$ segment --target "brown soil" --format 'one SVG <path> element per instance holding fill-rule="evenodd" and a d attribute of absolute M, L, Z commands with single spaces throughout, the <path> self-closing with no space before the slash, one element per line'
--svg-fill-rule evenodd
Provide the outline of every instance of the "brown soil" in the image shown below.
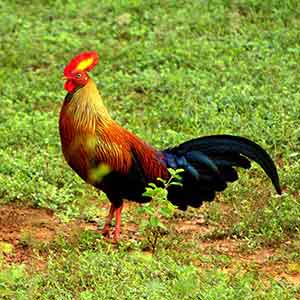
<path fill-rule="evenodd" d="M 77 221 L 67 225 L 61 222 L 54 214 L 51 210 L 31 207 L 22 205 L 11 204 L 0 207 L 0 243 L 8 243 L 13 246 L 13 250 L 2 254 L 7 263 L 24 263 L 36 270 L 41 270 L 47 265 L 47 251 L 39 251 L 36 249 L 45 249 L 50 242 L 60 234 L 68 235 L 71 231 L 90 230 L 97 230 L 97 224 Z M 236 265 L 244 266 L 245 271 L 255 265 L 257 269 L 265 273 L 267 277 L 271 277 L 277 280 L 283 279 L 292 284 L 296 285 L 300 285 L 300 272 L 291 270 L 281 262 L 277 263 L 271 260 L 276 253 L 276 249 L 270 248 L 265 248 L 257 250 L 251 253 L 243 251 L 243 241 L 232 239 L 211 239 L 207 240 L 199 240 L 199 248 L 203 254 L 208 256 L 212 253 L 230 257 L 231 261 L 224 271 L 233 272 Z M 204 219 L 198 218 L 194 220 L 176 220 L 174 227 L 175 232 L 184 236 L 185 240 L 193 238 L 200 234 L 208 234 L 214 230 L 215 226 L 205 224 Z M 123 225 L 122 239 L 136 239 L 137 225 L 129 223 Z M 201 262 L 193 262 L 200 267 L 210 267 Z M 0 256 L 2 251 L 0 244 Z"/>
<path fill-rule="evenodd" d="M 13 251 L 4 254 L 7 262 L 12 263 L 26 263 L 31 264 L 32 262 L 31 258 L 34 256 L 32 246 L 38 246 L 38 244 L 47 244 L 52 240 L 63 225 L 59 221 L 54 215 L 52 211 L 45 209 L 39 209 L 26 206 L 22 206 L 15 204 L 11 204 L 0 207 L 0 242 L 8 243 L 13 246 Z M 38 259 L 36 262 L 38 268 L 40 263 Z"/>

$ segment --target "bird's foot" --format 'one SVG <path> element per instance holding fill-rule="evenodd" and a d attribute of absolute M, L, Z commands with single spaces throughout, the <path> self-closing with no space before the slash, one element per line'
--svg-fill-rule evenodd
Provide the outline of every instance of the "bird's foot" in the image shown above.
<path fill-rule="evenodd" d="M 105 225 L 100 231 L 103 236 L 104 236 L 105 240 L 112 242 L 113 244 L 117 244 L 120 238 L 120 230 L 115 229 L 111 234 L 110 226 L 109 225 Z"/>
<path fill-rule="evenodd" d="M 112 242 L 112 243 L 117 244 L 120 238 L 120 230 L 116 229 L 115 229 L 113 233 Z"/>
<path fill-rule="evenodd" d="M 105 224 L 102 230 L 101 229 L 101 233 L 104 237 L 109 238 L 110 234 L 110 228 L 109 224 Z"/>

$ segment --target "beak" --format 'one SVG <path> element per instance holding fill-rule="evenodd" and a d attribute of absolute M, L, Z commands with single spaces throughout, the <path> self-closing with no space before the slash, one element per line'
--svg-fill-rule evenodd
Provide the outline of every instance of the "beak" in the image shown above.
<path fill-rule="evenodd" d="M 68 80 L 69 78 L 65 76 L 62 76 L 61 79 L 64 80 Z"/>

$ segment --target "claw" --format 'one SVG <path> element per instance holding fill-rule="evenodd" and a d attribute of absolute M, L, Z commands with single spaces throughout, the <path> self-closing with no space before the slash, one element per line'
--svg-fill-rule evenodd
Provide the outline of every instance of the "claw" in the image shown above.
<path fill-rule="evenodd" d="M 119 241 L 120 235 L 120 231 L 115 230 L 113 233 L 113 237 L 111 241 L 113 244 L 117 244 Z"/>
<path fill-rule="evenodd" d="M 101 234 L 105 237 L 109 237 L 110 235 L 110 228 L 109 224 L 105 224 L 102 230 L 101 229 Z"/>
<path fill-rule="evenodd" d="M 102 230 L 101 231 L 102 235 L 105 237 L 109 238 L 110 234 L 110 226 L 116 209 L 112 203 L 111 205 L 108 216 L 107 215 L 106 221 Z"/>

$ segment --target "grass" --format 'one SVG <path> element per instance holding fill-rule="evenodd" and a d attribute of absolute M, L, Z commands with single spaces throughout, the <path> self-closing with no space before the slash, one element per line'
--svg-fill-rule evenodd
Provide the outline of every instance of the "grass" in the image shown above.
<path fill-rule="evenodd" d="M 240 181 L 234 184 L 213 203 L 199 210 L 191 210 L 177 218 L 187 220 L 196 220 L 204 215 L 206 224 L 217 226 L 209 235 L 195 235 L 191 241 L 195 248 L 171 233 L 165 237 L 160 250 L 155 257 L 145 255 L 139 243 L 130 239 L 116 250 L 99 240 L 96 235 L 85 233 L 70 245 L 65 241 L 47 250 L 48 266 L 46 270 L 32 273 L 22 265 L 8 265 L 3 261 L 0 268 L 0 294 L 5 299 L 169 299 L 179 296 L 183 299 L 297 299 L 299 290 L 287 283 L 270 278 L 260 281 L 262 275 L 256 270 L 225 272 L 226 258 L 214 266 L 215 260 L 219 261 L 216 253 L 210 253 L 211 269 L 199 268 L 192 261 L 205 258 L 200 244 L 207 240 L 213 241 L 221 237 L 246 241 L 246 252 L 261 247 L 273 247 L 278 250 L 275 259 L 286 265 L 300 263 L 298 254 L 300 209 L 299 200 L 300 178 L 299 168 L 300 156 L 299 148 L 300 136 L 299 68 L 300 48 L 299 42 L 300 6 L 297 0 L 189 1 L 140 1 L 136 0 L 116 1 L 80 1 L 63 3 L 59 1 L 5 1 L 0 2 L 0 58 L 1 62 L 0 77 L 0 158 L 0 203 L 20 202 L 51 209 L 65 222 L 77 218 L 93 219 L 100 212 L 96 204 L 106 201 L 106 197 L 83 183 L 67 166 L 62 158 L 58 133 L 58 113 L 65 94 L 60 78 L 65 64 L 76 54 L 83 50 L 98 50 L 101 61 L 92 74 L 112 115 L 117 121 L 160 149 L 193 137 L 220 133 L 235 134 L 250 138 L 262 145 L 276 161 L 284 191 L 283 197 L 276 196 L 270 182 L 256 165 L 250 172 L 241 172 Z M 129 209 L 124 219 L 139 222 L 139 215 Z M 178 221 L 175 216 L 170 228 Z M 289 247 L 281 246 L 293 240 Z M 199 250 L 197 255 L 190 250 Z"/>
<path fill-rule="evenodd" d="M 240 297 L 246 297 L 250 299 L 262 299 L 266 297 L 270 299 L 296 299 L 297 288 L 270 279 L 266 285 L 263 277 L 253 269 L 244 274 L 238 267 L 231 275 L 219 269 L 221 260 L 215 256 L 215 267 L 201 271 L 192 264 L 174 258 L 166 252 L 161 252 L 159 258 L 147 255 L 139 251 L 124 251 L 120 245 L 118 250 L 113 248 L 105 242 L 99 241 L 95 243 L 94 237 L 89 233 L 83 233 L 75 243 L 70 244 L 65 242 L 56 244 L 54 250 L 62 246 L 64 250 L 58 258 L 53 254 L 48 257 L 47 270 L 33 275 L 21 265 L 15 265 L 9 268 L 3 268 L 0 275 L 2 299 L 53 299 L 171 299 L 179 297 L 183 299 L 240 299 Z"/>

